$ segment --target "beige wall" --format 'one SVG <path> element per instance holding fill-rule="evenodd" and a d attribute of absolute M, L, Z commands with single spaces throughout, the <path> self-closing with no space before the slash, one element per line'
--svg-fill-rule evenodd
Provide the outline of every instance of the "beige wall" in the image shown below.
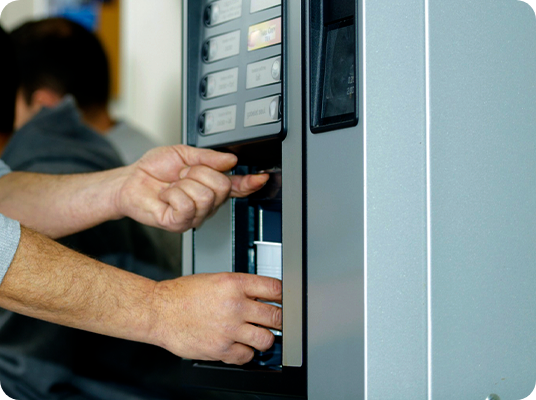
<path fill-rule="evenodd" d="M 1 13 L 1 20 L 2 25 L 6 30 L 10 30 L 29 19 L 42 17 L 42 16 L 46 15 L 46 0 L 16 0 L 18 1 L 13 1 L 8 4 Z M 8 0 L 4 0 L 4 2 L 0 1 L 0 6 Z"/>
<path fill-rule="evenodd" d="M 180 143 L 181 137 L 181 56 L 182 26 L 181 22 L 182 0 L 160 0 L 156 1 L 138 0 L 123 0 L 121 14 L 121 70 L 122 94 L 118 112 L 153 136 L 162 144 Z"/>

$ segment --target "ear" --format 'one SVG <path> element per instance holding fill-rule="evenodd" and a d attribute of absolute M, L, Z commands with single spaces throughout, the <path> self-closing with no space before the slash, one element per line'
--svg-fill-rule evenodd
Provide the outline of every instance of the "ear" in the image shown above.
<path fill-rule="evenodd" d="M 37 108 L 46 107 L 51 108 L 57 106 L 61 101 L 63 97 L 57 93 L 52 90 L 46 88 L 42 88 L 35 91 L 32 95 L 32 100 L 31 102 L 32 106 L 39 107 Z"/>

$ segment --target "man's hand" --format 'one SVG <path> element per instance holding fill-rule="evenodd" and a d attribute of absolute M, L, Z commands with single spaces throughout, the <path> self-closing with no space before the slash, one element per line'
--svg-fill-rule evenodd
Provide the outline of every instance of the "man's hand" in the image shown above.
<path fill-rule="evenodd" d="M 181 232 L 200 226 L 202 222 L 216 212 L 219 207 L 230 197 L 244 197 L 262 188 L 268 179 L 268 175 L 228 176 L 224 174 L 235 166 L 237 162 L 236 156 L 207 149 L 199 149 L 183 145 L 157 148 L 149 152 L 136 163 L 126 168 L 128 175 L 118 194 L 116 201 L 119 212 L 145 224 L 159 227 L 172 231 Z"/>
<path fill-rule="evenodd" d="M 253 275 L 232 273 L 194 275 L 157 283 L 154 299 L 158 317 L 150 336 L 149 341 L 185 358 L 204 360 L 220 360 L 226 363 L 243 364 L 252 360 L 254 353 L 253 348 L 263 351 L 269 350 L 274 341 L 273 333 L 263 327 L 280 330 L 282 326 L 282 314 L 280 308 L 257 301 L 258 299 L 276 302 L 281 302 L 281 282 L 275 279 Z"/>

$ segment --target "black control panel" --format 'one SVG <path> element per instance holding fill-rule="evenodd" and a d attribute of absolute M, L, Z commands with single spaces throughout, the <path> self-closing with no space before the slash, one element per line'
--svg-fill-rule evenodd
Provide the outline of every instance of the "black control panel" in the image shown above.
<path fill-rule="evenodd" d="M 222 147 L 276 137 L 282 134 L 282 16 L 281 0 L 205 0 L 201 1 L 188 1 L 187 82 L 187 114 L 188 144 L 200 147 Z"/>

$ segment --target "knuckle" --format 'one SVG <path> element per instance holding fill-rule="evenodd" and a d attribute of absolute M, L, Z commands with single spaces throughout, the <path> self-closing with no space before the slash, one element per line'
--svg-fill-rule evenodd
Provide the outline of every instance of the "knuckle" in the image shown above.
<path fill-rule="evenodd" d="M 230 357 L 232 354 L 232 342 L 222 336 L 212 340 L 210 344 L 210 353 L 212 357 L 218 360 L 222 360 L 222 361 L 226 358 Z"/>
<path fill-rule="evenodd" d="M 277 279 L 273 279 L 272 282 L 272 286 L 271 290 L 272 290 L 274 296 L 280 296 L 282 292 L 282 286 L 281 281 Z"/>
<path fill-rule="evenodd" d="M 238 365 L 241 365 L 246 364 L 253 360 L 254 356 L 254 352 L 253 349 L 249 348 L 245 348 L 242 352 L 241 350 L 240 353 L 236 355 L 236 358 L 234 362 Z"/>
<path fill-rule="evenodd" d="M 274 307 L 274 308 L 272 311 L 272 319 L 271 317 L 272 322 L 272 326 L 276 328 L 280 328 L 282 325 L 282 309 L 278 307 Z"/>
<path fill-rule="evenodd" d="M 225 178 L 222 182 L 222 186 L 221 188 L 223 192 L 228 194 L 231 192 L 232 186 L 231 180 L 229 178 L 225 177 Z"/>
<path fill-rule="evenodd" d="M 176 209 L 179 214 L 186 216 L 191 216 L 195 215 L 196 208 L 195 204 L 192 199 L 188 198 L 184 198 L 186 199 L 182 199 L 182 201 L 177 204 Z"/>
<path fill-rule="evenodd" d="M 215 346 L 215 348 L 216 352 L 224 357 L 226 355 L 230 352 L 230 343 L 226 340 L 220 340 Z"/>
<path fill-rule="evenodd" d="M 247 349 L 247 350 L 244 355 L 243 364 L 244 364 L 248 363 L 252 361 L 254 357 L 254 351 L 251 349 Z"/>
<path fill-rule="evenodd" d="M 232 184 L 230 179 L 226 176 L 225 175 L 221 175 L 221 179 L 218 179 L 218 181 L 216 185 L 215 184 L 215 189 L 218 194 L 226 198 L 230 193 L 232 188 Z"/>
<path fill-rule="evenodd" d="M 237 346 L 236 345 L 228 348 L 225 354 L 223 354 L 220 358 L 224 363 L 229 364 L 241 365 L 245 364 L 249 362 L 253 359 L 254 355 L 253 349 L 241 345 Z"/>
<path fill-rule="evenodd" d="M 254 335 L 254 340 L 255 346 L 258 350 L 263 351 L 265 351 L 271 348 L 273 344 L 274 340 L 274 335 L 269 331 L 265 329 L 260 329 L 259 327 Z"/>
<path fill-rule="evenodd" d="M 199 204 L 202 208 L 209 208 L 211 209 L 214 203 L 215 195 L 213 191 L 207 188 L 204 188 L 198 195 L 197 199 Z"/>
<path fill-rule="evenodd" d="M 237 283 L 237 279 L 241 279 L 240 278 L 237 273 L 226 272 L 220 274 L 220 280 L 221 282 L 224 286 L 235 287 Z"/>

